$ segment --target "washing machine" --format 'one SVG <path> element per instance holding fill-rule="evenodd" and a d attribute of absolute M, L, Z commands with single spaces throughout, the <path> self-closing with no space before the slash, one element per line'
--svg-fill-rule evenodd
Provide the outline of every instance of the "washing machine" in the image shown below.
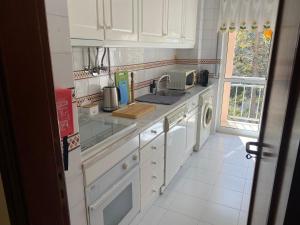
<path fill-rule="evenodd" d="M 197 131 L 197 141 L 196 145 L 194 149 L 195 151 L 199 151 L 206 141 L 210 135 L 211 131 L 211 127 L 213 114 L 213 90 L 210 89 L 205 92 L 199 96 L 199 113 Z"/>

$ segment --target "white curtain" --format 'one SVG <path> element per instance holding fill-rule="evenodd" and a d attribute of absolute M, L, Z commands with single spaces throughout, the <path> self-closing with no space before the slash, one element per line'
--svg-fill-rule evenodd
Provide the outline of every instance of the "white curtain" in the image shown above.
<path fill-rule="evenodd" d="M 278 0 L 220 0 L 219 28 L 222 31 L 233 31 L 239 29 L 254 29 L 262 30 L 270 28 L 274 29 L 277 14 Z"/>

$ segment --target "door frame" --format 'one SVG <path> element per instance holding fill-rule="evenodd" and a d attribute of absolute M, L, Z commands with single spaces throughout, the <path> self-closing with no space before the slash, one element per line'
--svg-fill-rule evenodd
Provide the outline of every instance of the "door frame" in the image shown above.
<path fill-rule="evenodd" d="M 47 26 L 44 0 L 30 0 L 21 2 L 17 0 L 2 0 L 0 10 L 0 126 L 0 168 L 11 224 L 38 225 L 70 225 L 66 187 L 63 166 L 55 99 Z"/>
<path fill-rule="evenodd" d="M 284 185 L 285 168 L 288 162 L 287 159 L 289 153 L 287 150 L 289 146 L 289 142 L 291 141 L 291 134 L 294 123 L 294 120 L 297 107 L 297 101 L 299 101 L 300 95 L 299 85 L 300 83 L 299 73 L 300 69 L 300 47 L 298 43 L 300 42 L 300 34 L 298 31 L 298 42 L 294 44 L 296 50 L 294 60 L 293 62 L 286 62 L 286 67 L 292 67 L 291 73 L 285 75 L 292 77 L 291 78 L 287 103 L 287 108 L 285 115 L 277 164 L 269 211 L 267 224 L 272 225 L 277 223 L 276 218 L 277 214 L 279 211 L 281 192 L 283 191 Z M 277 48 L 281 31 L 282 33 L 283 20 L 287 26 L 287 21 L 291 23 L 300 22 L 300 21 L 290 21 L 291 15 L 284 14 L 284 8 L 287 4 L 291 4 L 290 0 L 279 0 L 277 21 L 276 24 L 276 33 L 273 40 L 273 47 L 270 65 L 269 77 L 268 77 L 267 81 L 264 105 L 264 109 L 268 109 L 270 101 L 271 86 L 272 86 L 275 75 L 274 68 L 275 68 L 274 64 L 277 63 L 275 59 L 280 53 Z M 295 207 L 298 207 L 300 195 L 299 194 L 299 170 L 300 172 L 299 163 L 299 151 L 298 151 L 296 164 L 293 172 L 294 172 L 293 180 L 289 192 L 289 198 L 285 214 L 285 219 L 284 224 L 292 224 L 291 221 L 296 221 L 299 217 L 299 212 L 294 212 L 296 211 Z M 258 172 L 259 174 L 259 166 L 260 158 L 258 156 L 255 168 L 251 196 L 255 195 L 256 191 Z M 248 215 L 248 219 L 247 224 L 251 225 L 252 219 L 251 214 L 253 214 L 254 202 L 254 198 L 251 198 Z M 266 121 L 262 119 L 261 129 L 258 141 L 259 143 L 263 143 L 263 139 L 265 131 L 265 125 Z M 267 116 L 267 112 L 263 110 L 262 118 Z M 257 151 L 261 152 L 261 147 L 259 147 Z"/>

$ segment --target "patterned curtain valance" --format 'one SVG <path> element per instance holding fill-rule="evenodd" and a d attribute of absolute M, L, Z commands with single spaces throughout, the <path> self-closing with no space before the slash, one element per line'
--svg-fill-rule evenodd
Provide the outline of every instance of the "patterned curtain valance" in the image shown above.
<path fill-rule="evenodd" d="M 219 28 L 222 31 L 233 31 L 239 29 L 249 29 L 258 30 L 262 31 L 266 29 L 274 29 L 277 13 L 277 9 L 279 0 L 220 0 Z"/>

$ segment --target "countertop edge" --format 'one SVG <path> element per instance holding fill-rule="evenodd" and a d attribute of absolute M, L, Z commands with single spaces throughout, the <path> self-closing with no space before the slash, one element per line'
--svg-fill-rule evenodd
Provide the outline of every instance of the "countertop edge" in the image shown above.
<path fill-rule="evenodd" d="M 122 135 L 115 140 L 107 142 L 105 140 L 91 147 L 90 150 L 86 150 L 86 152 L 81 153 L 82 157 L 82 165 L 84 169 L 96 161 L 101 159 L 103 158 L 125 143 L 129 141 L 130 139 L 135 137 L 156 123 L 164 118 L 170 113 L 183 105 L 192 98 L 196 96 L 198 96 L 207 91 L 210 89 L 212 89 L 215 84 L 210 84 L 210 85 L 206 87 L 202 87 L 203 89 L 182 100 L 180 100 L 177 104 L 175 103 L 172 108 L 164 112 L 158 117 L 154 120 L 148 122 L 144 124 L 142 123 L 143 117 L 140 118 L 135 121 L 137 125 L 136 126 L 132 131 L 123 135 Z M 94 150 L 92 149 L 97 149 L 95 148 L 99 148 L 99 150 Z M 102 145 L 101 147 L 98 145 Z"/>

